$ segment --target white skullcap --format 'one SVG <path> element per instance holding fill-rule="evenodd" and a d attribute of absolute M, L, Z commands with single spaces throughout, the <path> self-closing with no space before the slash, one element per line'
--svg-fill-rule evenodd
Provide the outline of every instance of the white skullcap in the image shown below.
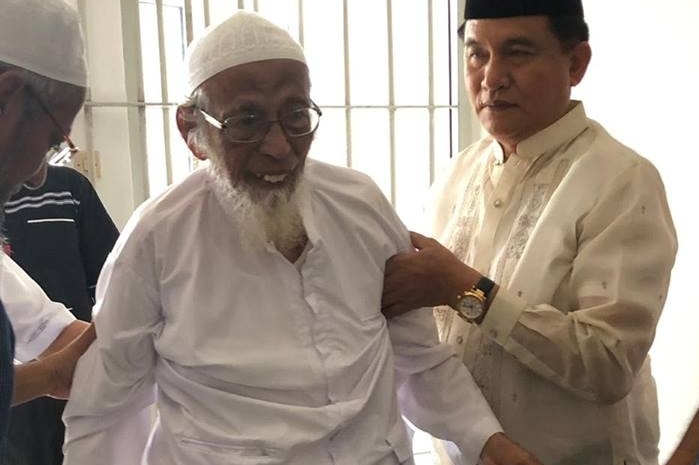
<path fill-rule="evenodd" d="M 256 13 L 240 10 L 218 24 L 209 26 L 200 37 L 192 41 L 187 51 L 185 59 L 187 78 L 185 91 L 188 96 L 205 81 L 222 71 L 242 64 L 273 59 L 289 59 L 307 63 L 301 46 L 292 38 L 288 32 Z"/>
<path fill-rule="evenodd" d="M 2 11 L 0 15 L 0 61 L 17 66 L 49 78 L 87 88 L 87 71 L 85 59 L 85 50 L 77 12 L 63 0 L 2 0 Z"/>

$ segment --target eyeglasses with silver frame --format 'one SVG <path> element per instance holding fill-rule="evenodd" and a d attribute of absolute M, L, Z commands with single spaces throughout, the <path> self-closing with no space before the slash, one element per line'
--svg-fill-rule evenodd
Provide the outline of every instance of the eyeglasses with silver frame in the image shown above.
<path fill-rule="evenodd" d="M 220 121 L 202 109 L 198 109 L 207 122 L 221 131 L 228 140 L 235 143 L 256 143 L 261 141 L 266 137 L 273 123 L 278 123 L 285 134 L 289 138 L 297 138 L 310 135 L 316 131 L 322 112 L 316 104 L 311 101 L 311 105 L 307 107 L 297 108 L 280 115 L 278 119 L 272 120 L 254 112 L 246 111 L 227 117 L 224 121 Z"/>

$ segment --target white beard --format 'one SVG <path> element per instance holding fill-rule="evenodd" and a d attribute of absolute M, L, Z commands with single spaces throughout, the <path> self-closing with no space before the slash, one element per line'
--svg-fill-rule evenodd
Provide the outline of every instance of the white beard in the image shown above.
<path fill-rule="evenodd" d="M 308 194 L 302 174 L 297 178 L 296 182 L 286 187 L 261 193 L 245 185 L 234 186 L 222 162 L 215 155 L 210 158 L 209 172 L 213 181 L 213 188 L 227 215 L 233 219 L 238 226 L 238 230 L 242 240 L 250 247 L 263 247 L 267 243 L 272 243 L 284 256 L 301 245 L 307 236 L 301 214 L 301 206 Z"/>

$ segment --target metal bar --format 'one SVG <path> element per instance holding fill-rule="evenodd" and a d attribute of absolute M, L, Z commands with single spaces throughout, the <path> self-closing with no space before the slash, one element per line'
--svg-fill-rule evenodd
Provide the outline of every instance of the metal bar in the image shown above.
<path fill-rule="evenodd" d="M 167 68 L 167 57 L 165 47 L 164 19 L 163 0 L 156 0 L 156 10 L 159 54 L 160 66 L 161 90 L 161 99 L 165 102 L 169 101 L 168 91 Z M 167 184 L 171 184 L 173 179 L 171 154 L 170 119 L 170 114 L 169 107 L 162 107 L 162 121 L 164 140 L 164 152 Z"/>
<path fill-rule="evenodd" d="M 211 24 L 210 11 L 210 5 L 209 0 L 203 0 L 203 4 L 204 16 L 205 27 L 207 27 Z"/>
<path fill-rule="evenodd" d="M 345 124 L 346 128 L 346 148 L 347 146 L 346 163 L 347 167 L 352 167 L 352 142 L 351 105 L 350 72 L 349 45 L 349 30 L 348 7 L 348 0 L 343 0 L 343 33 L 344 73 L 345 95 L 345 116 L 346 120 Z"/>
<path fill-rule="evenodd" d="M 345 109 L 349 108 L 354 109 L 424 109 L 457 109 L 458 105 L 441 105 L 437 104 L 433 105 L 384 105 L 379 104 L 375 105 L 319 105 L 323 108 L 336 109 Z M 83 106 L 94 107 L 175 107 L 180 104 L 176 102 L 145 102 L 105 101 L 87 101 Z"/>
<path fill-rule="evenodd" d="M 184 0 L 184 20 L 186 35 L 186 41 L 185 46 L 189 44 L 193 39 L 193 23 L 192 4 L 192 0 Z"/>
<path fill-rule="evenodd" d="M 387 16 L 387 41 L 388 63 L 389 119 L 389 147 L 390 157 L 389 161 L 390 171 L 390 199 L 392 205 L 396 206 L 396 168 L 395 129 L 395 109 L 394 63 L 393 42 L 392 7 L 392 0 L 386 0 Z"/>
<path fill-rule="evenodd" d="M 124 67 L 124 79 L 127 101 L 140 102 L 144 99 L 140 33 L 133 33 L 140 30 L 140 24 L 138 3 L 132 0 L 121 0 Z M 137 107 L 127 108 L 127 115 L 129 135 L 129 152 L 133 185 L 133 199 L 135 206 L 149 198 L 149 186 L 148 167 L 146 149 L 146 129 L 145 109 Z"/>
<path fill-rule="evenodd" d="M 259 12 L 259 7 L 258 0 L 254 0 L 253 3 L 253 9 L 255 12 Z"/>
<path fill-rule="evenodd" d="M 298 24 L 299 36 L 298 38 L 299 42 L 302 47 L 304 46 L 304 31 L 303 8 L 303 0 L 298 0 Z"/>
<path fill-rule="evenodd" d="M 434 0 L 428 0 L 427 4 L 428 12 L 427 16 L 428 26 L 428 35 L 427 39 L 428 47 L 428 96 L 429 132 L 429 181 L 430 185 L 433 183 L 435 175 L 435 122 L 434 99 L 434 65 L 433 36 L 434 32 L 433 15 L 433 4 Z"/>
<path fill-rule="evenodd" d="M 164 102 L 148 102 L 140 101 L 130 102 L 122 101 L 108 102 L 86 101 L 84 104 L 85 107 L 161 107 L 166 106 L 170 107 L 179 105 L 176 103 Z"/>
<path fill-rule="evenodd" d="M 341 109 L 345 108 L 358 109 L 385 109 L 389 110 L 404 109 L 454 109 L 458 108 L 458 105 L 441 105 L 437 104 L 433 105 L 410 105 L 406 104 L 396 105 L 384 105 L 379 104 L 375 105 L 320 105 L 324 108 L 328 108 Z"/>
<path fill-rule="evenodd" d="M 449 84 L 448 91 L 449 95 L 448 97 L 450 106 L 454 104 L 453 95 L 453 89 L 454 85 L 453 80 L 453 67 L 452 63 L 453 59 L 453 36 L 456 31 L 452 31 L 451 25 L 452 23 L 452 12 L 453 0 L 449 0 L 447 9 L 448 19 L 447 17 L 448 31 L 448 74 Z M 449 111 L 449 133 L 450 137 L 449 154 L 449 159 L 454 157 L 453 149 L 454 145 L 454 129 L 452 111 Z M 461 113 L 457 108 L 457 114 Z M 460 138 L 460 133 L 456 136 Z M 460 11 L 458 7 L 456 11 Z"/>

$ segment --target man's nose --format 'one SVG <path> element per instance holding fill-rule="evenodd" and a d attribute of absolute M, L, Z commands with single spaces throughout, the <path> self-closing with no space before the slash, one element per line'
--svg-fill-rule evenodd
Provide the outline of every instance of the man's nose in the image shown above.
<path fill-rule="evenodd" d="M 493 91 L 507 87 L 510 82 L 510 70 L 504 60 L 496 57 L 491 57 L 485 67 L 484 71 L 482 84 L 485 89 Z"/>
<path fill-rule="evenodd" d="M 270 122 L 270 127 L 261 144 L 261 150 L 267 155 L 277 158 L 286 158 L 291 152 L 291 146 L 287 137 L 279 121 L 274 122 Z"/>

